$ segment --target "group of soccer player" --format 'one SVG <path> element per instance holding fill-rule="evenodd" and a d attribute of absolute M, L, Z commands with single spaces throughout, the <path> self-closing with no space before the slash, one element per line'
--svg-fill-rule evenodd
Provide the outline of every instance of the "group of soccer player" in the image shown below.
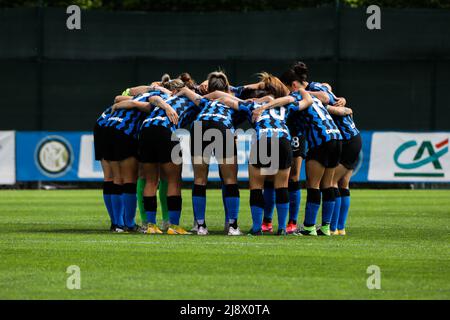
<path fill-rule="evenodd" d="M 142 232 L 148 234 L 184 235 L 188 234 L 207 235 L 206 214 L 206 192 L 211 156 L 217 159 L 222 185 L 222 195 L 225 218 L 225 233 L 231 236 L 244 235 L 238 225 L 240 202 L 236 141 L 236 128 L 246 121 L 254 128 L 248 166 L 252 226 L 248 235 L 260 235 L 273 232 L 272 219 L 276 207 L 278 222 L 277 235 L 345 235 L 345 227 L 350 205 L 349 181 L 356 166 L 362 145 L 360 134 L 354 123 L 352 110 L 346 106 L 346 98 L 335 96 L 329 84 L 309 81 L 307 66 L 302 62 L 297 62 L 278 77 L 264 72 L 259 75 L 259 83 L 241 86 L 231 86 L 225 73 L 219 71 L 211 72 L 205 81 L 198 85 L 187 72 L 174 79 L 165 74 L 160 81 L 127 89 L 114 99 L 114 104 L 106 109 L 97 120 L 94 130 L 95 157 L 101 162 L 104 174 L 103 199 L 111 221 L 111 232 Z M 192 195 L 194 226 L 189 232 L 180 225 L 181 210 L 182 158 L 180 142 L 176 134 L 179 128 L 188 128 L 190 132 L 190 151 L 194 176 Z M 305 164 L 307 195 L 303 224 L 298 223 L 301 198 L 300 170 L 304 159 Z M 158 225 L 156 216 L 158 188 L 163 221 Z M 134 220 L 138 204 L 143 226 L 138 226 Z M 322 223 L 316 227 L 318 211 L 322 204 Z"/>

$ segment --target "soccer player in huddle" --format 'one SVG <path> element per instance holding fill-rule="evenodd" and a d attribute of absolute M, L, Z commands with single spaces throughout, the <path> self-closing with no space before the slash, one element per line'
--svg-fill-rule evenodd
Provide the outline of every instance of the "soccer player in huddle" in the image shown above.
<path fill-rule="evenodd" d="M 334 208 L 335 193 L 333 187 L 333 178 L 335 169 L 339 161 L 341 150 L 341 143 L 342 137 L 340 132 L 319 97 L 324 98 L 322 93 L 315 93 L 313 96 L 313 102 L 311 107 L 300 111 L 298 125 L 305 136 L 309 147 L 306 158 L 307 197 L 304 224 L 303 229 L 298 232 L 303 235 L 330 235 L 330 227 L 331 219 Z M 290 69 L 281 76 L 281 80 L 290 90 L 290 96 L 277 99 L 264 106 L 264 108 L 271 108 L 286 104 L 292 101 L 301 99 L 300 89 L 305 89 L 308 85 L 305 78 L 300 77 L 294 70 Z M 317 232 L 316 228 L 316 223 L 319 207 L 322 199 L 322 224 Z M 261 112 L 257 109 L 255 112 Z"/>
<path fill-rule="evenodd" d="M 260 73 L 260 82 L 257 90 L 246 88 L 240 98 L 256 98 L 258 99 L 244 101 L 226 93 L 215 92 L 214 95 L 231 108 L 245 112 L 255 131 L 252 144 L 249 163 L 250 193 L 250 206 L 253 224 L 249 234 L 254 235 L 262 235 L 263 212 L 264 206 L 263 187 L 265 181 L 270 174 L 274 182 L 278 220 L 278 235 L 286 235 L 286 221 L 289 207 L 288 184 L 289 173 L 292 161 L 292 151 L 290 142 L 291 138 L 285 120 L 290 112 L 304 109 L 311 105 L 312 100 L 308 93 L 302 91 L 305 97 L 275 109 L 262 111 L 256 119 L 252 119 L 254 110 L 263 109 L 264 105 L 275 98 L 286 96 L 289 92 L 285 85 L 277 78 L 267 73 Z"/>
<path fill-rule="evenodd" d="M 106 160 L 111 168 L 113 180 L 113 190 L 111 198 L 112 210 L 116 227 L 115 232 L 130 231 L 136 231 L 138 227 L 135 222 L 136 202 L 136 188 L 138 164 L 137 157 L 138 136 L 141 124 L 145 116 L 145 112 L 139 108 L 146 104 L 147 99 L 159 90 L 154 91 L 137 95 L 131 99 L 127 99 L 120 101 L 113 105 L 111 113 L 105 124 L 103 139 L 104 160 Z M 117 107 L 124 104 L 130 104 L 134 108 L 126 109 L 120 109 Z"/>
<path fill-rule="evenodd" d="M 242 234 L 238 226 L 238 217 L 240 205 L 240 195 L 237 180 L 237 156 L 236 143 L 234 136 L 233 116 L 235 112 L 218 101 L 214 101 L 208 93 L 203 97 L 186 87 L 177 94 L 185 96 L 202 109 L 192 124 L 190 131 L 191 135 L 190 144 L 194 175 L 194 184 L 192 190 L 192 198 L 194 217 L 196 221 L 198 235 L 208 235 L 208 231 L 206 223 L 206 189 L 210 160 L 213 155 L 218 161 L 222 180 L 224 184 L 224 207 L 228 220 L 228 235 L 233 236 Z M 223 72 L 216 71 L 208 75 L 207 89 L 209 93 L 219 91 L 231 93 L 228 78 Z M 208 135 L 213 143 L 206 141 Z M 219 133 L 219 136 L 212 134 L 214 132 Z"/>

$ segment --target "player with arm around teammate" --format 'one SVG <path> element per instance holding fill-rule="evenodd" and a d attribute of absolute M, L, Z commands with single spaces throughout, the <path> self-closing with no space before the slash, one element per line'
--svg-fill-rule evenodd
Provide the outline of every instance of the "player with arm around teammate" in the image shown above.
<path fill-rule="evenodd" d="M 335 169 L 339 162 L 342 145 L 341 146 L 342 135 L 325 107 L 319 99 L 313 96 L 313 103 L 311 107 L 303 110 L 299 113 L 300 121 L 297 122 L 307 141 L 309 147 L 306 158 L 307 192 L 307 198 L 304 225 L 303 229 L 299 230 L 299 234 L 306 235 L 330 235 L 330 229 L 331 217 L 334 209 L 335 197 L 335 193 L 333 187 L 333 178 Z M 306 88 L 306 80 L 301 78 L 290 68 L 280 78 L 283 83 L 288 87 L 291 92 L 290 96 L 298 100 L 301 99 L 302 94 L 298 91 Z M 285 104 L 287 97 L 282 97 L 271 102 L 264 108 L 270 108 Z M 322 199 L 322 224 L 317 232 L 316 228 L 317 215 L 320 205 Z M 254 113 L 254 117 L 258 117 L 261 111 L 257 109 Z"/>
<path fill-rule="evenodd" d="M 252 97 L 264 96 L 252 101 L 243 101 L 231 96 L 219 93 L 221 101 L 233 109 L 245 111 L 255 130 L 255 134 L 251 149 L 249 164 L 250 194 L 250 202 L 253 224 L 249 235 L 261 235 L 263 218 L 264 201 L 263 192 L 264 182 L 269 174 L 274 182 L 278 220 L 278 235 L 286 235 L 286 221 L 289 207 L 288 186 L 288 180 L 292 159 L 292 154 L 289 131 L 284 120 L 290 112 L 307 108 L 312 102 L 311 97 L 304 91 L 304 98 L 300 103 L 295 99 L 291 97 L 289 102 L 275 109 L 268 109 L 260 113 L 259 117 L 252 121 L 252 112 L 262 107 L 274 98 L 282 97 L 288 94 L 289 90 L 276 77 L 263 72 L 260 76 L 263 86 L 255 90 L 245 88 L 247 94 L 243 94 L 243 98 Z"/>

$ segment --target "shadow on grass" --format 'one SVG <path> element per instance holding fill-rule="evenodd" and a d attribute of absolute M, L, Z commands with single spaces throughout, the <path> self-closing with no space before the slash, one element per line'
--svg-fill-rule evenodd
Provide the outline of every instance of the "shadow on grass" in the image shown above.
<path fill-rule="evenodd" d="M 82 235 L 114 235 L 119 236 L 123 235 L 136 236 L 167 236 L 167 234 L 165 233 L 161 235 L 147 235 L 142 233 L 136 232 L 132 232 L 116 233 L 112 232 L 107 228 L 101 229 L 103 228 L 50 228 L 34 227 L 32 228 L 22 228 L 6 229 L 2 231 L 5 233 L 18 233 L 41 234 L 64 234 L 71 235 L 75 234 Z M 215 237 L 219 236 L 224 237 L 234 238 L 236 236 L 229 236 L 225 234 L 223 230 L 209 230 L 209 234 L 205 237 Z M 277 234 L 272 233 L 270 234 L 264 234 L 263 237 L 275 237 Z M 237 237 L 247 237 L 247 232 L 243 232 L 243 235 Z M 192 236 L 197 237 L 197 235 L 194 231 L 192 234 L 186 236 Z M 253 238 L 258 238 L 256 237 L 250 237 Z"/>

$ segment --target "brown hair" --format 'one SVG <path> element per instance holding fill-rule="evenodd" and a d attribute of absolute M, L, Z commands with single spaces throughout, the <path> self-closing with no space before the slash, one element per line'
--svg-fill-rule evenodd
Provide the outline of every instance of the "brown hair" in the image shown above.
<path fill-rule="evenodd" d="M 213 92 L 217 90 L 218 91 L 229 92 L 229 82 L 227 76 L 221 71 L 214 71 L 209 74 L 207 80 L 208 78 L 208 92 Z"/>
<path fill-rule="evenodd" d="M 185 85 L 185 84 L 182 80 L 178 79 L 175 79 L 171 80 L 169 75 L 168 74 L 164 74 L 162 77 L 161 81 L 161 85 L 165 88 L 171 91 L 183 88 Z"/>
<path fill-rule="evenodd" d="M 264 90 L 265 90 L 276 98 L 281 97 L 283 97 L 289 94 L 289 89 L 276 77 L 266 72 L 260 72 L 262 73 L 258 74 L 259 78 L 262 83 L 264 83 Z"/>
<path fill-rule="evenodd" d="M 178 79 L 182 80 L 186 87 L 187 87 L 190 89 L 194 90 L 196 87 L 197 86 L 195 81 L 194 81 L 189 73 L 185 72 L 184 72 L 179 75 Z"/>

